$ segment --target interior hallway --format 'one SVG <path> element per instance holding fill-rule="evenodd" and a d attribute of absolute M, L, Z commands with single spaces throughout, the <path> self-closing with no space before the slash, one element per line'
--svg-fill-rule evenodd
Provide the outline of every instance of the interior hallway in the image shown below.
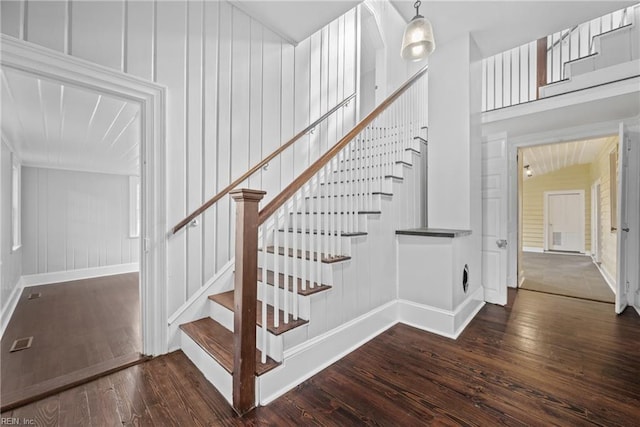
<path fill-rule="evenodd" d="M 631 308 L 618 317 L 607 304 L 510 288 L 508 306 L 486 305 L 456 341 L 402 325 L 396 325 L 265 407 L 260 407 L 240 420 L 224 399 L 180 351 L 169 354 L 1 415 L 34 419 L 39 426 L 76 424 L 87 426 L 146 425 L 432 425 L 634 425 L 640 417 L 640 364 L 636 363 L 640 348 L 640 316 Z"/>
<path fill-rule="evenodd" d="M 80 377 L 110 370 L 119 365 L 128 364 L 140 358 L 142 347 L 140 324 L 139 273 L 122 274 L 25 288 L 1 341 L 1 398 L 3 407 L 11 401 L 33 395 Z M 14 352 L 9 352 L 14 340 L 33 335 L 32 348 Z M 39 298 L 29 299 L 29 295 L 40 293 Z"/>
<path fill-rule="evenodd" d="M 615 295 L 589 256 L 523 252 L 523 267 L 525 280 L 520 288 L 536 291 L 610 303 L 615 303 Z"/>

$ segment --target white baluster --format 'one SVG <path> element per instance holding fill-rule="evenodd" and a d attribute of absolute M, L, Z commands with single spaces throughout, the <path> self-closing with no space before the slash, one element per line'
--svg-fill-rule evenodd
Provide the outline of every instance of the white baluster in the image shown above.
<path fill-rule="evenodd" d="M 293 235 L 292 248 L 293 255 L 292 260 L 292 285 L 291 289 L 293 302 L 293 319 L 298 320 L 298 308 L 297 281 L 299 277 L 298 271 L 299 264 L 304 262 L 304 254 L 302 254 L 302 258 L 298 261 L 298 240 L 296 235 L 294 234 L 298 227 L 300 216 L 304 215 L 299 213 L 299 200 L 303 193 L 300 189 L 293 197 L 293 216 L 292 227 L 294 231 Z M 286 282 L 286 288 L 289 289 L 289 280 L 287 277 Z"/>
<path fill-rule="evenodd" d="M 286 325 L 289 321 L 289 299 L 288 284 L 290 265 L 289 249 L 290 247 L 289 240 L 293 234 L 288 232 L 291 221 L 290 202 L 285 202 L 282 208 L 284 215 L 284 226 L 285 230 L 284 239 L 284 253 L 283 260 L 284 264 L 283 275 L 283 300 L 284 322 Z M 275 315 L 278 315 L 277 310 Z"/>
<path fill-rule="evenodd" d="M 307 241 L 305 231 L 307 224 L 309 215 L 306 213 L 311 211 L 311 207 L 313 200 L 313 194 L 311 186 L 308 184 L 302 187 L 307 189 L 307 191 L 302 190 L 302 205 L 301 224 L 300 228 L 302 232 L 300 236 L 302 258 L 303 260 L 301 264 L 301 289 L 306 291 L 306 278 L 309 277 L 310 272 L 307 271 L 307 267 L 308 263 L 304 261 L 306 257 L 307 246 L 306 243 Z M 309 198 L 307 203 L 304 203 L 305 194 L 308 194 Z"/>
<path fill-rule="evenodd" d="M 261 243 L 262 273 L 261 279 L 262 287 L 262 299 L 261 303 L 262 307 L 262 341 L 261 363 L 266 363 L 267 355 L 267 300 L 266 295 L 268 291 L 267 278 L 267 226 L 265 224 L 261 226 Z"/>
<path fill-rule="evenodd" d="M 278 314 L 279 306 L 278 300 L 279 280 L 279 264 L 278 260 L 279 246 L 279 216 L 281 212 L 281 208 L 274 214 L 274 235 L 273 268 L 273 303 L 275 316 L 274 317 L 274 323 L 273 325 L 276 329 L 279 325 L 279 318 Z M 285 229 L 284 233 L 286 234 L 287 230 Z"/>

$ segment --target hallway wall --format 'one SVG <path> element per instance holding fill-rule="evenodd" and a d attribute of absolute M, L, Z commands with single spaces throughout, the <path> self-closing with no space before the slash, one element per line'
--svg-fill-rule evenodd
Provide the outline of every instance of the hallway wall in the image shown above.
<path fill-rule="evenodd" d="M 544 192 L 562 190 L 584 190 L 585 214 L 585 249 L 588 253 L 591 249 L 591 164 L 582 164 L 561 169 L 554 172 L 542 175 L 535 175 L 529 178 L 525 177 L 523 181 L 523 247 L 543 250 L 544 244 Z"/>
<path fill-rule="evenodd" d="M 21 269 L 24 275 L 47 273 L 134 263 L 139 261 L 139 251 L 140 238 L 129 238 L 129 176 L 69 171 L 43 168 L 23 167 L 22 196 L 23 210 L 22 235 L 24 256 Z"/>
<path fill-rule="evenodd" d="M 22 273 L 22 247 L 16 250 L 12 250 L 12 205 L 11 201 L 12 191 L 12 168 L 11 149 L 2 141 L 0 144 L 0 193 L 1 197 L 0 201 L 1 237 L 0 243 L 1 247 L 0 254 L 0 260 L 2 264 L 0 282 L 0 301 L 2 305 L 2 327 L 6 326 L 4 322 L 9 320 L 5 316 L 5 311 L 15 302 L 18 295 L 13 294 L 19 292 L 17 289 Z"/>
<path fill-rule="evenodd" d="M 167 86 L 166 125 L 167 163 L 167 225 L 168 229 L 285 141 L 356 90 L 358 18 L 355 10 L 350 11 L 295 47 L 287 43 L 260 23 L 225 1 L 46 1 L 20 0 L 0 3 L 3 33 Z M 228 197 L 200 218 L 200 225 L 170 238 L 168 244 L 168 312 L 173 313 L 233 256 L 235 207 Z M 333 143 L 355 123 L 356 103 L 352 102 L 311 135 L 302 138 L 291 153 L 275 161 L 242 186 L 267 190 L 265 204 L 329 144 Z"/>

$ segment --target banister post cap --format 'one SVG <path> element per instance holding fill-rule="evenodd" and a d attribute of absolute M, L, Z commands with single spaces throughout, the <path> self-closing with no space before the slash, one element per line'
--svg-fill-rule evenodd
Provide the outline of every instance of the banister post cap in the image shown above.
<path fill-rule="evenodd" d="M 242 188 L 234 190 L 229 193 L 234 200 L 239 201 L 243 200 L 246 201 L 259 201 L 263 198 L 266 193 L 266 191 Z"/>

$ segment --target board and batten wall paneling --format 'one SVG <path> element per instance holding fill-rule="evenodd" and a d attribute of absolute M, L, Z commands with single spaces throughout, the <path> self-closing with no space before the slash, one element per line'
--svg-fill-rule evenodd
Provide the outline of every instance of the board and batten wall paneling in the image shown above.
<path fill-rule="evenodd" d="M 591 242 L 591 180 L 590 163 L 568 167 L 548 174 L 524 178 L 523 187 L 523 247 L 544 248 L 544 191 L 572 190 L 585 190 L 585 250 L 589 253 Z"/>
<path fill-rule="evenodd" d="M 23 167 L 22 205 L 23 211 L 23 248 L 22 273 L 26 275 L 65 271 L 139 262 L 139 238 L 129 238 L 129 176 L 28 167 Z"/>
<path fill-rule="evenodd" d="M 0 217 L 1 225 L 0 235 L 2 239 L 0 242 L 1 246 L 0 254 L 2 265 L 0 281 L 0 299 L 3 311 L 5 309 L 10 297 L 18 285 L 22 272 L 22 248 L 15 251 L 12 250 L 12 166 L 11 151 L 4 142 L 0 142 L 0 210 L 1 208 Z"/>
<path fill-rule="evenodd" d="M 356 79 L 358 21 L 355 8 L 295 47 L 225 1 L 140 1 L 122 0 L 82 2 L 54 1 L 44 5 L 31 0 L 0 3 L 4 33 L 37 43 L 167 86 L 166 114 L 167 200 L 167 226 L 172 227 L 200 203 L 210 198 L 230 182 L 354 91 Z M 172 313 L 233 256 L 235 207 L 228 196 L 199 218 L 199 225 L 170 238 L 168 242 L 168 312 Z M 332 117 L 331 127 L 326 123 L 298 142 L 291 153 L 272 162 L 243 185 L 267 191 L 265 204 L 355 124 L 355 101 Z M 45 8 L 53 9 L 44 23 L 42 18 Z"/>
<path fill-rule="evenodd" d="M 618 135 L 611 137 L 602 149 L 595 160 L 591 165 L 591 179 L 592 183 L 600 182 L 600 256 L 601 266 L 611 278 L 615 281 L 617 276 L 617 232 L 611 230 L 610 187 L 610 169 L 609 156 L 610 152 L 616 148 L 618 144 Z"/>

